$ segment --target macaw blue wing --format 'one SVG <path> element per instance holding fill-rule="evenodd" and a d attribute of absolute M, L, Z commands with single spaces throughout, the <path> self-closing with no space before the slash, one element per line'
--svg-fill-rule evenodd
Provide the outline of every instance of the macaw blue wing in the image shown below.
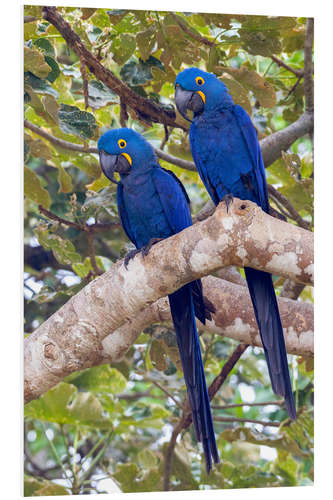
<path fill-rule="evenodd" d="M 233 111 L 248 149 L 253 165 L 253 171 L 255 175 L 256 184 L 256 188 L 258 198 L 257 202 L 265 212 L 269 213 L 269 207 L 267 187 L 264 165 L 263 162 L 259 142 L 257 136 L 257 132 L 247 112 L 239 105 L 234 105 Z"/>
<path fill-rule="evenodd" d="M 192 224 L 192 220 L 189 206 L 190 202 L 184 187 L 177 177 L 171 171 L 158 167 L 153 169 L 153 180 L 162 205 L 169 224 L 174 233 L 177 233 L 181 231 Z"/>
<path fill-rule="evenodd" d="M 189 226 L 193 224 L 190 211 L 190 201 L 186 191 L 182 183 L 172 171 L 161 168 L 155 168 L 153 171 L 153 180 L 162 205 L 169 224 L 173 232 L 177 233 Z M 202 285 L 200 280 L 196 280 L 191 283 L 195 312 L 196 317 L 205 325 L 206 319 L 210 319 L 210 315 L 204 302 L 202 291 Z"/>
<path fill-rule="evenodd" d="M 207 164 L 206 158 L 202 158 L 202 151 L 199 152 L 195 146 L 196 142 L 193 138 L 192 128 L 191 126 L 189 136 L 191 148 L 191 152 L 193 157 L 194 162 L 196 166 L 201 179 L 205 186 L 211 198 L 217 206 L 220 200 L 215 188 L 210 181 L 207 170 Z M 207 157 L 208 161 L 209 163 L 209 159 Z"/>
<path fill-rule="evenodd" d="M 124 202 L 123 191 L 123 185 L 120 183 L 118 183 L 117 188 L 117 199 L 118 211 L 122 226 L 127 236 L 133 244 L 137 247 L 138 247 L 138 245 L 133 232 L 131 228 L 128 216 Z"/>

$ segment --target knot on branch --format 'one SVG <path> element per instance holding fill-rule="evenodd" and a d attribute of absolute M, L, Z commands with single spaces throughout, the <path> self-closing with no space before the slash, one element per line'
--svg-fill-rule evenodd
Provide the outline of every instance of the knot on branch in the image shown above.
<path fill-rule="evenodd" d="M 39 340 L 40 348 L 39 347 L 40 354 L 40 358 L 41 362 L 45 367 L 49 371 L 55 375 L 62 374 L 64 367 L 65 358 L 63 352 L 59 347 L 56 342 L 47 335 L 40 338 Z"/>

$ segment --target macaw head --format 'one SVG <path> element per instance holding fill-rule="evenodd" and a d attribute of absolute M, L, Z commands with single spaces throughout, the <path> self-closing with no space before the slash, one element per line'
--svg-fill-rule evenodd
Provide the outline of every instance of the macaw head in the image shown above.
<path fill-rule="evenodd" d="M 98 148 L 101 168 L 103 172 L 112 182 L 117 183 L 113 173 L 118 172 L 121 176 L 126 176 L 135 171 L 145 169 L 150 167 L 152 163 L 156 158 L 155 153 L 152 147 L 142 135 L 129 128 L 112 129 L 104 134 L 98 139 Z"/>
<path fill-rule="evenodd" d="M 175 101 L 177 108 L 180 113 L 186 120 L 191 121 L 187 116 L 187 110 L 193 111 L 195 117 L 200 115 L 206 111 L 211 111 L 224 106 L 229 106 L 233 103 L 232 98 L 228 92 L 227 87 L 217 78 L 215 74 L 206 72 L 197 68 L 188 68 L 178 74 L 175 83 Z"/>

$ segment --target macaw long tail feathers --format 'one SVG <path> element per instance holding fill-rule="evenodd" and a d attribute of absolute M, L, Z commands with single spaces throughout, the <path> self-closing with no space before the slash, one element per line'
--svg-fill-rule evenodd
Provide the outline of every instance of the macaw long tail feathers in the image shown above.
<path fill-rule="evenodd" d="M 284 397 L 287 411 L 291 419 L 296 419 L 296 412 L 293 393 L 291 385 L 285 343 L 276 297 L 271 275 L 265 272 L 245 267 L 245 273 L 252 302 L 265 354 L 273 390 L 275 393 Z"/>
<path fill-rule="evenodd" d="M 195 321 L 193 300 L 191 284 L 188 284 L 183 287 L 169 296 L 170 307 L 176 332 L 178 345 L 192 414 L 194 427 L 197 440 L 202 442 L 206 465 L 206 469 L 208 474 L 212 467 L 212 457 L 215 463 L 219 463 L 219 456 L 215 438 L 213 423 L 208 392 L 205 377 L 198 336 Z"/>

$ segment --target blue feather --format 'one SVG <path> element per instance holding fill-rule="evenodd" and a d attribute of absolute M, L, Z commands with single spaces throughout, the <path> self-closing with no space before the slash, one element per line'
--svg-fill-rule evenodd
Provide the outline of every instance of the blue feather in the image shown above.
<path fill-rule="evenodd" d="M 193 158 L 201 178 L 211 198 L 216 205 L 228 194 L 238 198 L 255 202 L 268 214 L 269 210 L 268 193 L 264 167 L 256 130 L 247 112 L 240 105 L 235 105 L 224 84 L 214 75 L 195 68 L 189 68 L 178 74 L 176 81 L 178 91 L 176 95 L 179 99 L 179 112 L 184 113 L 184 99 L 188 99 L 199 92 L 204 96 L 204 104 L 198 106 L 190 128 L 190 144 Z M 284 396 L 288 413 L 292 420 L 296 418 L 295 404 L 290 379 L 283 332 L 271 274 L 245 267 L 245 273 L 264 350 L 274 393 Z M 200 89 L 197 82 L 199 77 Z"/>
<path fill-rule="evenodd" d="M 153 149 L 141 135 L 129 129 L 110 130 L 100 138 L 98 144 L 104 155 L 119 156 L 126 154 L 130 156 L 131 164 L 126 173 L 120 173 L 121 179 L 117 187 L 117 200 L 120 219 L 127 236 L 139 250 L 148 245 L 151 238 L 166 238 L 181 231 L 192 224 L 188 195 L 179 179 L 170 171 L 160 168 Z M 169 295 L 170 307 L 176 334 L 197 440 L 202 442 L 207 472 L 212 468 L 212 460 L 219 462 L 218 452 L 215 437 L 213 423 L 195 319 L 195 315 L 204 323 L 209 316 L 202 292 L 201 280 L 196 280 Z M 119 141 L 125 141 L 120 144 L 125 147 L 119 149 Z M 115 165 L 116 161 L 110 161 L 108 165 Z"/>

